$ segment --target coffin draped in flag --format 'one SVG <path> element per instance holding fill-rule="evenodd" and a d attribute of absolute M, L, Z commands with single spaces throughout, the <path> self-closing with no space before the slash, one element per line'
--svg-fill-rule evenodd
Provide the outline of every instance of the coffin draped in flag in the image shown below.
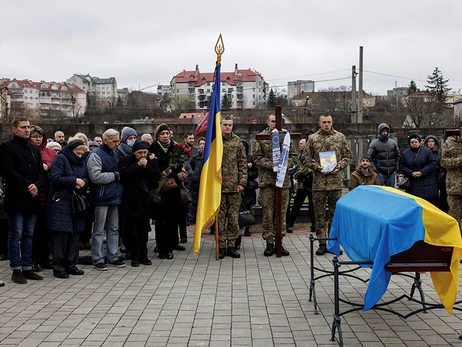
<path fill-rule="evenodd" d="M 211 226 L 214 222 L 219 210 L 221 197 L 222 174 L 221 169 L 222 164 L 223 146 L 221 130 L 220 117 L 220 62 L 217 62 L 215 73 L 215 80 L 210 109 L 208 116 L 205 147 L 203 154 L 203 166 L 200 181 L 199 193 L 193 249 L 193 253 L 197 255 L 200 249 L 201 235 L 203 231 Z"/>
<path fill-rule="evenodd" d="M 338 255 L 341 244 L 349 258 L 355 261 L 373 261 L 372 269 L 364 303 L 364 311 L 372 308 L 381 298 L 387 288 L 391 275 L 385 268 L 392 256 L 410 249 L 418 240 L 434 246 L 454 247 L 449 272 L 431 272 L 431 276 L 435 289 L 442 303 L 448 312 L 452 314 L 452 308 L 456 300 L 459 276 L 460 260 L 462 253 L 462 244 L 459 223 L 453 218 L 425 200 L 390 187 L 372 186 L 359 186 L 338 200 L 329 236 L 339 241 L 329 241 L 328 249 Z"/>

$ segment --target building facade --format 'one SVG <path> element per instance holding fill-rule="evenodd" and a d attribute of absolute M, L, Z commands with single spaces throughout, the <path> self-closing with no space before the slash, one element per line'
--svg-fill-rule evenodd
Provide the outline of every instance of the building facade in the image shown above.
<path fill-rule="evenodd" d="M 94 77 L 88 74 L 84 75 L 79 74 L 75 74 L 67 80 L 68 83 L 73 84 L 77 86 L 94 98 L 96 102 L 102 103 L 106 103 L 108 102 L 114 105 L 117 101 L 118 96 L 117 87 L 117 82 L 115 77 L 104 78 Z"/>
<path fill-rule="evenodd" d="M 314 92 L 315 88 L 315 82 L 311 80 L 296 80 L 298 81 L 294 81 L 288 82 L 288 98 L 291 99 L 297 95 L 298 95 L 303 92 L 307 92 L 310 93 Z"/>
<path fill-rule="evenodd" d="M 232 109 L 257 108 L 265 107 L 268 86 L 263 77 L 259 72 L 249 69 L 238 69 L 237 63 L 233 72 L 221 72 L 220 76 L 221 82 L 221 98 L 226 93 Z M 184 70 L 173 77 L 170 84 L 172 96 L 174 101 L 179 102 L 182 100 L 189 102 L 194 105 L 196 109 L 206 109 L 209 107 L 214 83 L 214 72 L 208 72 L 204 73 L 199 71 L 198 65 L 196 65 L 196 69 L 191 71 Z"/>

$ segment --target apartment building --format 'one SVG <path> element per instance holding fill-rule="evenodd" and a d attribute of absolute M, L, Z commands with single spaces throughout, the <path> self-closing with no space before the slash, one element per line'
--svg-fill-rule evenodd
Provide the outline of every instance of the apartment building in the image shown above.
<path fill-rule="evenodd" d="M 315 88 L 315 82 L 311 80 L 298 80 L 296 81 L 292 81 L 288 82 L 288 93 L 287 97 L 290 99 L 303 92 L 310 92 L 310 93 L 314 92 Z"/>
<path fill-rule="evenodd" d="M 226 93 L 232 109 L 257 108 L 265 107 L 268 90 L 268 85 L 260 73 L 251 69 L 239 69 L 236 63 L 235 68 L 233 72 L 221 72 L 220 76 L 221 82 L 221 97 Z M 173 99 L 177 101 L 186 100 L 194 104 L 196 109 L 207 109 L 211 98 L 214 82 L 214 72 L 200 72 L 197 64 L 196 69 L 189 71 L 184 70 L 173 77 L 170 84 Z"/>
<path fill-rule="evenodd" d="M 30 110 L 34 116 L 49 116 L 62 115 L 70 117 L 83 116 L 86 106 L 86 96 L 84 91 L 75 85 L 65 83 L 47 82 L 43 81 L 39 82 L 34 82 L 30 80 L 21 80 L 13 79 L 7 81 L 0 85 L 0 90 L 8 90 L 8 94 L 10 99 L 9 106 L 10 111 L 20 108 L 24 108 Z"/>
<path fill-rule="evenodd" d="M 118 97 L 117 86 L 117 82 L 115 77 L 103 78 L 95 77 L 88 74 L 84 75 L 79 74 L 75 74 L 67 80 L 67 82 L 75 85 L 82 89 L 86 93 L 93 97 L 98 101 L 116 103 Z"/>

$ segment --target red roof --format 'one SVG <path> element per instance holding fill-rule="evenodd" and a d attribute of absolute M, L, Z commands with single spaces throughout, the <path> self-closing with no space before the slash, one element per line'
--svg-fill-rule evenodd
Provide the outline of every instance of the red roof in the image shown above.
<path fill-rule="evenodd" d="M 7 87 L 13 82 L 17 83 L 20 88 L 25 88 L 23 87 L 31 88 L 35 88 L 41 90 L 62 90 L 62 87 L 66 87 L 70 90 L 74 90 L 77 92 L 84 92 L 82 89 L 75 85 L 66 83 L 47 82 L 41 81 L 43 82 L 35 82 L 27 80 L 21 80 L 14 79 L 7 81 L 0 85 L 0 88 L 5 87 Z M 50 87 L 54 85 L 58 85 L 58 89 L 54 89 Z M 44 84 L 48 85 L 48 88 L 42 88 L 43 83 Z"/>
<path fill-rule="evenodd" d="M 176 80 L 176 83 L 183 83 L 194 82 L 194 87 L 199 87 L 208 82 L 214 82 L 214 73 L 210 72 L 202 73 L 198 70 L 187 71 L 183 71 L 179 73 L 175 76 Z M 220 75 L 221 82 L 226 82 L 230 85 L 237 85 L 236 81 L 249 82 L 255 82 L 258 75 L 261 77 L 261 74 L 253 70 L 249 69 L 245 70 L 237 69 L 232 72 L 221 72 Z"/>

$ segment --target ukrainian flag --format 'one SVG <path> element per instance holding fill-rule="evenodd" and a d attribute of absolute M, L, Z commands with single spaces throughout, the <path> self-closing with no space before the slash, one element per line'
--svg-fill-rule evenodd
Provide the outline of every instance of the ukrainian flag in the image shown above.
<path fill-rule="evenodd" d="M 203 166 L 200 181 L 199 196 L 197 209 L 195 233 L 194 237 L 193 250 L 194 255 L 198 255 L 200 248 L 201 236 L 204 230 L 210 227 L 214 222 L 219 211 L 221 199 L 222 171 L 221 172 L 222 164 L 223 147 L 220 118 L 220 69 L 221 65 L 218 60 L 215 71 L 215 80 L 208 121 L 205 146 L 203 156 Z"/>
<path fill-rule="evenodd" d="M 374 261 L 367 290 L 365 295 L 364 310 L 372 308 L 381 298 L 386 291 L 392 274 L 384 269 L 392 256 L 409 249 L 419 240 L 431 245 L 445 247 L 454 247 L 449 272 L 430 272 L 432 280 L 436 292 L 447 311 L 451 313 L 457 295 L 460 265 L 460 257 L 462 253 L 462 241 L 458 221 L 425 200 L 390 187 L 374 186 L 359 186 L 338 200 L 335 213 L 330 232 L 330 237 L 339 241 L 329 241 L 328 249 L 338 254 L 341 244 L 350 259 L 357 261 Z"/>

